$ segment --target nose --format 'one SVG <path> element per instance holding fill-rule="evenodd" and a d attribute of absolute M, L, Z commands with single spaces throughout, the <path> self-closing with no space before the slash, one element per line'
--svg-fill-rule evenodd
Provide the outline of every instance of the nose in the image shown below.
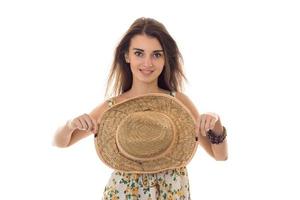
<path fill-rule="evenodd" d="M 149 56 L 145 58 L 143 62 L 143 67 L 147 68 L 148 67 L 152 67 L 153 66 L 151 56 L 150 58 Z"/>

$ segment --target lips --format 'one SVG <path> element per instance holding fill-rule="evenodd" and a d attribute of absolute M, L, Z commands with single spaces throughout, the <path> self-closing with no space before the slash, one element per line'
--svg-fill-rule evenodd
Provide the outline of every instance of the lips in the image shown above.
<path fill-rule="evenodd" d="M 147 69 L 141 69 L 141 68 L 138 70 L 143 71 L 149 71 L 153 72 L 155 70 Z"/>
<path fill-rule="evenodd" d="M 153 73 L 154 70 L 144 69 L 140 69 L 138 70 L 144 74 L 149 74 Z"/>

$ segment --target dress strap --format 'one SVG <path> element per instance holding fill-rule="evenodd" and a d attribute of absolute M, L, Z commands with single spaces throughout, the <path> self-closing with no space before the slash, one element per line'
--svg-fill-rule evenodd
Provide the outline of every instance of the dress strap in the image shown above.
<path fill-rule="evenodd" d="M 115 97 L 112 97 L 107 100 L 109 108 L 110 107 L 111 107 L 115 104 L 116 100 L 115 102 Z"/>
<path fill-rule="evenodd" d="M 175 97 L 176 93 L 176 91 L 170 91 L 170 95 L 174 97 Z"/>

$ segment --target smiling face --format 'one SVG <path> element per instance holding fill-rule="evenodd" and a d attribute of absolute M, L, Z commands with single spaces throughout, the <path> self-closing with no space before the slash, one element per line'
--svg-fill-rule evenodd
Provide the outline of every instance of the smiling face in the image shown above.
<path fill-rule="evenodd" d="M 125 56 L 126 62 L 130 63 L 130 67 L 132 72 L 133 78 L 134 83 L 140 82 L 147 83 L 153 83 L 157 84 L 157 80 L 163 69 L 165 62 L 164 54 L 163 49 L 160 43 L 156 38 L 145 35 L 135 35 L 131 40 L 128 52 Z"/>

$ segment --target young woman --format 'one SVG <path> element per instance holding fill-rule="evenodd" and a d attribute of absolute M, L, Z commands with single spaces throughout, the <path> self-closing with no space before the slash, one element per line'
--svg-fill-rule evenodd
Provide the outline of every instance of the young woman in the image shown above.
<path fill-rule="evenodd" d="M 96 107 L 88 114 L 83 114 L 69 121 L 63 126 L 58 129 L 54 138 L 54 144 L 59 147 L 68 147 L 80 140 L 92 134 L 97 134 L 97 123 L 101 118 L 102 114 L 114 104 L 141 95 L 151 93 L 159 93 L 170 94 L 183 103 L 191 112 L 196 120 L 196 131 L 199 143 L 206 151 L 211 156 L 217 160 L 227 160 L 227 152 L 226 131 L 221 122 L 220 117 L 216 114 L 208 113 L 200 115 L 192 102 L 186 95 L 182 93 L 182 83 L 185 78 L 182 68 L 182 58 L 176 43 L 162 23 L 150 18 L 138 18 L 130 27 L 120 42 L 115 51 L 115 55 L 107 85 L 106 96 L 110 88 L 112 92 L 111 97 Z M 186 166 L 178 169 L 168 170 L 162 172 L 150 174 L 139 174 L 114 171 L 105 188 L 103 199 L 190 199 L 189 183 Z"/>

